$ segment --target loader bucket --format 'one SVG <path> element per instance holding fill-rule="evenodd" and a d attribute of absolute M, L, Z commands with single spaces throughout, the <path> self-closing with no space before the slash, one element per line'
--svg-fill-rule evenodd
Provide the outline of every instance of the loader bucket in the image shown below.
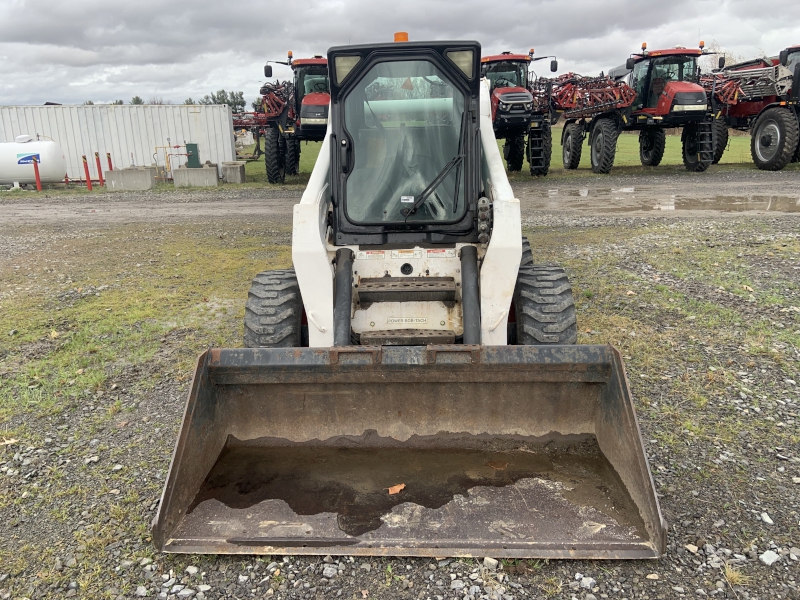
<path fill-rule="evenodd" d="M 612 346 L 449 346 L 417 347 L 349 347 L 318 349 L 211 349 L 200 356 L 158 514 L 153 523 L 154 542 L 160 550 L 177 553 L 483 556 L 530 558 L 623 559 L 657 558 L 666 548 L 666 528 L 655 494 L 620 354 Z"/>

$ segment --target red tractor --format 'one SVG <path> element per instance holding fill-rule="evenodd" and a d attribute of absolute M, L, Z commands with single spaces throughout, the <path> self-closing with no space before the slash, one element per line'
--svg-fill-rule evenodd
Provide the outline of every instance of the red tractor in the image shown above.
<path fill-rule="evenodd" d="M 549 169 L 551 152 L 549 93 L 531 93 L 539 91 L 529 79 L 530 62 L 548 57 L 533 58 L 533 48 L 527 55 L 504 52 L 498 55 L 482 57 L 482 76 L 488 80 L 490 85 L 492 118 L 496 139 L 505 139 L 503 153 L 509 171 L 520 171 L 526 156 L 529 162 L 531 175 L 546 175 Z M 551 60 L 551 71 L 557 71 L 557 61 Z"/>
<path fill-rule="evenodd" d="M 697 58 L 705 54 L 702 41 L 698 49 L 676 48 L 648 52 L 644 43 L 641 53 L 632 55 L 625 64 L 610 71 L 608 77 L 586 78 L 586 86 L 577 81 L 577 93 L 589 97 L 598 93 L 612 97 L 608 102 L 587 103 L 587 108 L 564 115 L 567 119 L 562 135 L 564 166 L 569 169 L 577 168 L 580 161 L 582 143 L 588 132 L 592 170 L 597 173 L 609 173 L 614 163 L 618 135 L 622 131 L 639 131 L 640 159 L 644 166 L 658 166 L 664 154 L 667 128 L 682 128 L 683 162 L 688 171 L 704 172 L 713 161 L 712 121 L 704 88 L 698 85 Z"/>
<path fill-rule="evenodd" d="M 724 136 L 727 141 L 727 127 L 751 132 L 751 155 L 756 166 L 763 170 L 781 170 L 790 162 L 800 162 L 800 45 L 787 48 L 774 58 L 760 58 L 725 67 L 721 63 L 720 70 L 703 78 L 703 82 L 715 112 L 720 117 L 717 122 L 724 131 Z M 718 150 L 719 158 L 724 150 L 724 143 Z"/>
<path fill-rule="evenodd" d="M 291 50 L 286 61 L 269 61 L 290 66 L 294 74 L 293 81 L 267 83 L 261 88 L 262 100 L 266 123 L 264 130 L 265 146 L 264 150 L 267 178 L 270 183 L 282 183 L 286 174 L 293 175 L 299 173 L 300 141 L 322 141 L 327 127 L 330 93 L 327 60 L 321 56 L 293 60 Z M 264 68 L 265 77 L 272 78 L 272 66 L 268 63 Z"/>

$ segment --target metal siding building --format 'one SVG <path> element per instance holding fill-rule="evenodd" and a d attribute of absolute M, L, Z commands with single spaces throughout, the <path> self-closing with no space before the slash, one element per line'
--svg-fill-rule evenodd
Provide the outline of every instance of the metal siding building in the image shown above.
<path fill-rule="evenodd" d="M 201 162 L 209 161 L 217 164 L 220 171 L 222 161 L 235 161 L 235 148 L 231 108 L 226 105 L 83 105 L 79 106 L 0 106 L 0 141 L 13 142 L 17 135 L 44 136 L 54 139 L 61 147 L 66 157 L 68 178 L 77 180 L 85 178 L 81 156 L 86 154 L 92 179 L 98 176 L 94 156 L 95 151 L 100 153 L 102 168 L 107 170 L 106 153 L 110 153 L 114 167 L 148 166 L 154 163 L 164 166 L 164 150 L 160 151 L 156 160 L 156 147 L 171 144 L 198 143 Z M 185 156 L 172 157 L 173 168 L 186 162 Z M 182 149 L 174 152 L 186 152 Z"/>

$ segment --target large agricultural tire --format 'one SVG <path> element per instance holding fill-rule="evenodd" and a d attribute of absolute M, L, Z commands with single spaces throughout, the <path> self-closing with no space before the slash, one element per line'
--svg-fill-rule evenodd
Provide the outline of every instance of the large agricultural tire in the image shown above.
<path fill-rule="evenodd" d="M 265 133 L 264 138 L 264 153 L 267 178 L 269 183 L 273 184 L 284 183 L 285 177 L 285 155 L 283 147 L 285 145 L 285 141 L 279 130 L 275 127 L 269 127 Z"/>
<path fill-rule="evenodd" d="M 564 126 L 562 153 L 563 164 L 565 169 L 573 170 L 578 168 L 581 158 L 583 139 L 581 132 L 581 127 L 576 123 L 569 123 Z"/>
<path fill-rule="evenodd" d="M 303 330 L 302 320 L 303 306 L 299 285 L 294 269 L 263 271 L 253 279 L 246 304 L 244 323 L 244 346 L 248 348 L 274 348 L 307 346 L 307 334 Z"/>
<path fill-rule="evenodd" d="M 655 167 L 659 165 L 663 157 L 666 143 L 666 134 L 664 129 L 659 128 L 657 129 L 644 129 L 640 131 L 639 136 L 640 160 L 642 165 Z"/>
<path fill-rule="evenodd" d="M 751 154 L 754 162 L 758 168 L 762 170 L 775 171 L 783 169 L 792 159 L 796 152 L 800 135 L 797 120 L 792 112 L 785 108 L 777 107 L 766 110 L 759 118 L 754 125 L 751 137 Z"/>
<path fill-rule="evenodd" d="M 800 162 L 800 142 L 799 142 L 797 147 L 796 148 L 793 156 L 791 161 L 792 163 L 796 163 Z"/>
<path fill-rule="evenodd" d="M 729 133 L 727 124 L 724 119 L 720 118 L 721 119 L 715 119 L 712 126 L 712 130 L 714 145 L 714 156 L 712 164 L 718 164 L 722 157 L 727 147 L 729 138 Z"/>
<path fill-rule="evenodd" d="M 533 263 L 533 259 L 532 250 L 529 241 L 526 236 L 522 236 L 522 254 L 521 259 L 520 266 L 528 265 Z"/>
<path fill-rule="evenodd" d="M 286 175 L 296 175 L 299 173 L 300 151 L 301 153 L 300 141 L 295 137 L 288 137 L 286 141 L 285 171 Z"/>
<path fill-rule="evenodd" d="M 532 130 L 529 131 L 527 149 L 527 155 L 530 168 L 530 174 L 533 176 L 545 176 L 548 174 L 551 161 L 552 151 L 552 132 L 549 120 L 545 119 L 541 124 L 541 129 L 536 132 L 536 134 L 541 143 L 541 158 L 534 156 L 535 149 L 532 146 L 536 139 Z"/>
<path fill-rule="evenodd" d="M 571 344 L 577 343 L 577 326 L 576 311 L 570 283 L 564 270 L 560 267 L 527 264 L 520 267 L 513 297 L 515 312 L 516 325 L 514 336 L 516 345 Z"/>
<path fill-rule="evenodd" d="M 707 123 L 693 123 L 684 126 L 682 134 L 682 152 L 683 164 L 688 171 L 695 172 L 702 172 L 706 171 L 713 161 L 713 139 L 704 139 L 711 136 L 711 125 Z M 704 150 L 703 145 L 708 145 L 711 147 Z"/>
<path fill-rule="evenodd" d="M 608 174 L 611 170 L 614 164 L 618 135 L 618 131 L 613 121 L 609 118 L 602 118 L 595 123 L 591 138 L 590 148 L 592 172 L 599 174 Z"/>
<path fill-rule="evenodd" d="M 507 164 L 507 170 L 510 172 L 516 172 L 521 171 L 525 156 L 525 136 L 522 134 L 506 138 L 504 146 L 504 154 Z"/>

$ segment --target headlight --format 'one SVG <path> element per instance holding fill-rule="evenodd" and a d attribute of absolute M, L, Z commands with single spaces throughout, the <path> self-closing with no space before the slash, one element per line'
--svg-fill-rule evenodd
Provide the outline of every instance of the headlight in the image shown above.
<path fill-rule="evenodd" d="M 529 103 L 525 103 L 524 106 L 525 110 L 529 111 L 532 110 L 533 106 L 533 103 L 531 102 L 527 102 Z"/>
<path fill-rule="evenodd" d="M 510 105 L 506 103 L 501 101 L 500 103 L 499 101 L 499 108 L 504 111 L 505 111 L 509 110 L 510 106 Z"/>
<path fill-rule="evenodd" d="M 672 109 L 673 112 L 701 111 L 706 111 L 708 106 L 703 104 L 691 105 L 685 105 L 679 104 L 673 106 Z"/>

